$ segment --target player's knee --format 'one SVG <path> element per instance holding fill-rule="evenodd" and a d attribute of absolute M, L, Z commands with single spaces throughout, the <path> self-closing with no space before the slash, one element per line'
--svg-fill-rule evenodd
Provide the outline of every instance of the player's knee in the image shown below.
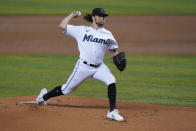
<path fill-rule="evenodd" d="M 116 83 L 116 80 L 114 76 L 111 76 L 110 79 L 108 79 L 106 83 L 108 87 L 110 84 Z"/>

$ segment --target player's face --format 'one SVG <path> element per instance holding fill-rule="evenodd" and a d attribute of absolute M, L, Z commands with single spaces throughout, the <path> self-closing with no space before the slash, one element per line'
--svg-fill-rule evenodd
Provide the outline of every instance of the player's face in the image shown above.
<path fill-rule="evenodd" d="M 100 27 L 103 27 L 105 22 L 105 16 L 99 15 L 95 15 L 94 18 L 95 23 Z"/>

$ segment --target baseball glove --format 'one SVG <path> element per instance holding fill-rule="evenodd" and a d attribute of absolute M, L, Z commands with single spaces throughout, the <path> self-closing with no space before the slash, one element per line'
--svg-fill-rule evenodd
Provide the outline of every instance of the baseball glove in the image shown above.
<path fill-rule="evenodd" d="M 125 58 L 125 52 L 120 52 L 120 53 L 114 56 L 113 57 L 113 62 L 120 71 L 122 72 L 126 67 L 127 60 Z"/>

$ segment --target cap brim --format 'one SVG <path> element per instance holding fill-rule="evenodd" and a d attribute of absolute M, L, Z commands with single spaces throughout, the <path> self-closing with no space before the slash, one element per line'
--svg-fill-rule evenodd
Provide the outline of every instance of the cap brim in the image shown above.
<path fill-rule="evenodd" d="M 95 14 L 98 15 L 107 17 L 108 15 L 109 14 L 101 13 L 99 14 Z"/>

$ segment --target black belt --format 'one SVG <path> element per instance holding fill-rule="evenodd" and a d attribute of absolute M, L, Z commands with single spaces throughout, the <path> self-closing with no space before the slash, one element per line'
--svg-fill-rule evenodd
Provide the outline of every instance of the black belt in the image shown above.
<path fill-rule="evenodd" d="M 99 67 L 101 64 L 101 63 L 97 65 L 91 64 L 87 64 L 87 62 L 85 60 L 83 63 L 95 68 Z"/>

